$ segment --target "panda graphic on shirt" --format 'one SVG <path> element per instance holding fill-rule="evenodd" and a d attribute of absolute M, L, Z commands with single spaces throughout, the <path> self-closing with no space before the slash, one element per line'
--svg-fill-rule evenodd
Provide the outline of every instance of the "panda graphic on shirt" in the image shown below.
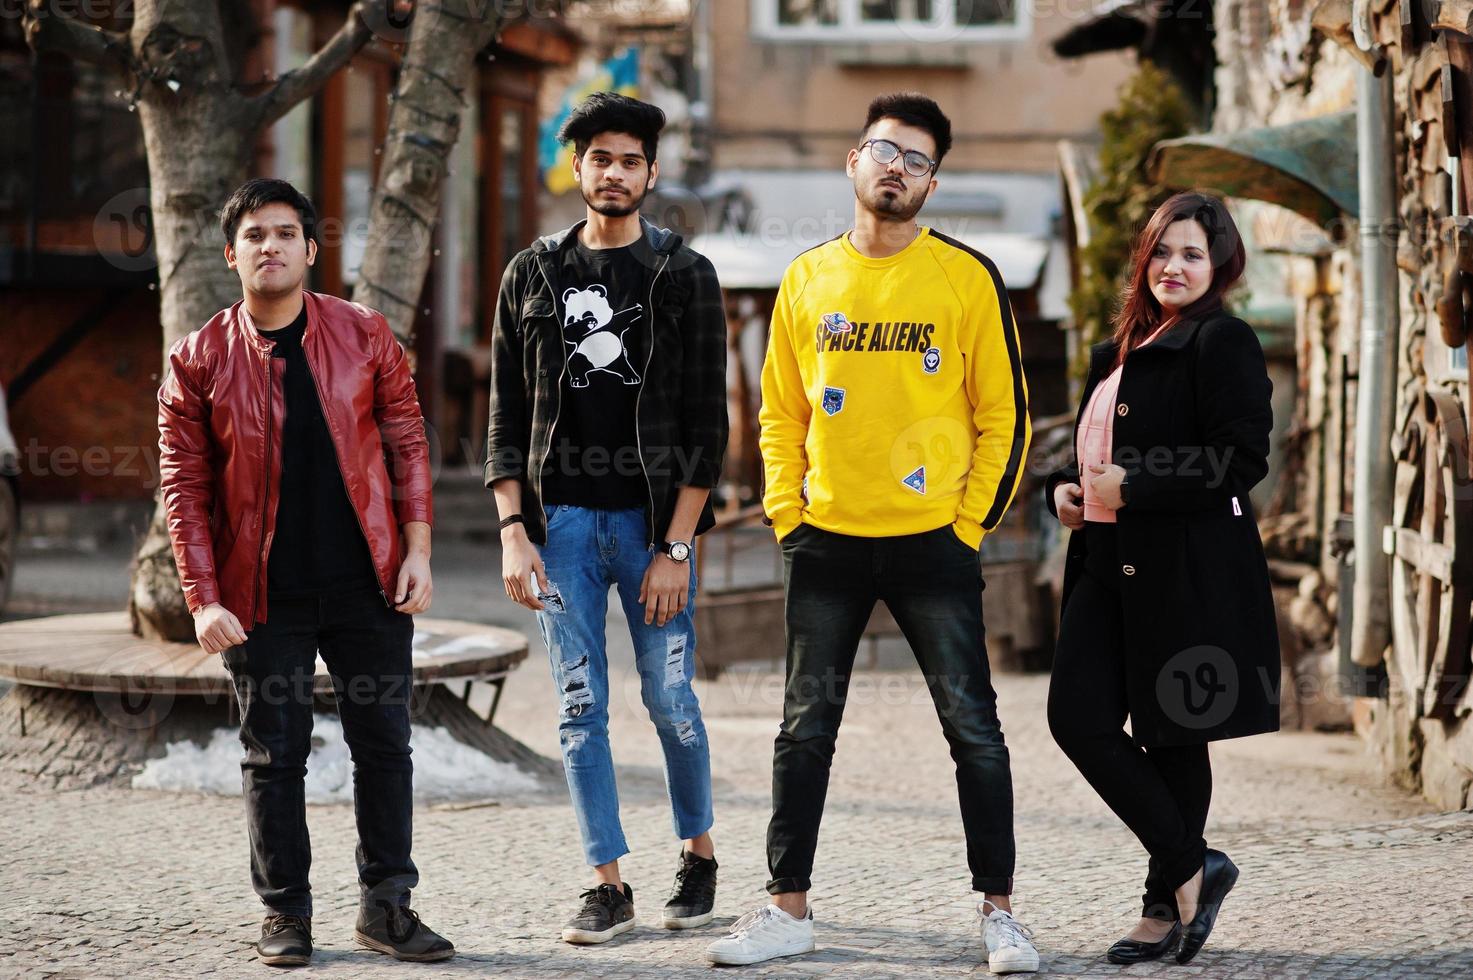
<path fill-rule="evenodd" d="M 618 377 L 624 385 L 639 385 L 642 379 L 631 363 L 625 337 L 630 328 L 638 323 L 642 312 L 640 303 L 615 312 L 608 298 L 608 290 L 600 283 L 581 288 L 571 287 L 563 293 L 563 339 L 568 348 L 567 364 L 571 386 L 576 389 L 589 387 L 591 375 L 602 372 Z"/>

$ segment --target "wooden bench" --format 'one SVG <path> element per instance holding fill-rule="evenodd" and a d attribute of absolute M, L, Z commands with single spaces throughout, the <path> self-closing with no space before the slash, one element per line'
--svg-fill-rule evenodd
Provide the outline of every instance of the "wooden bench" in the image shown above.
<path fill-rule="evenodd" d="M 178 695 L 227 693 L 232 689 L 229 674 L 219 656 L 206 654 L 198 644 L 142 640 L 131 633 L 125 611 L 51 617 L 0 624 L 0 677 L 26 685 L 82 691 L 151 691 Z M 458 621 L 424 618 L 416 620 L 413 677 L 416 685 L 453 680 L 501 680 L 527 657 L 527 641 L 520 632 Z M 320 658 L 313 688 L 320 693 L 331 692 L 331 680 Z"/>
<path fill-rule="evenodd" d="M 159 757 L 170 743 L 187 738 L 203 744 L 218 727 L 239 723 L 231 677 L 219 656 L 206 654 L 197 644 L 141 640 L 132 634 L 126 611 L 51 617 L 0 624 L 0 678 L 13 680 L 17 687 L 0 701 L 0 769 L 45 778 L 58 787 L 127 783 L 148 759 Z M 415 621 L 411 710 L 415 725 L 447 728 L 459 741 L 549 779 L 558 768 L 492 725 L 506 677 L 528 656 L 526 637 L 513 630 L 451 620 L 420 618 Z M 332 709 L 332 680 L 319 658 L 313 689 L 323 710 Z"/>

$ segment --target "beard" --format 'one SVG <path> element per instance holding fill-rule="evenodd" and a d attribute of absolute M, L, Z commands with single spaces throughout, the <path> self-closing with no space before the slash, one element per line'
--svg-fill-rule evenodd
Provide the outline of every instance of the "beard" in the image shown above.
<path fill-rule="evenodd" d="M 856 196 L 865 207 L 883 220 L 905 222 L 914 218 L 924 205 L 927 195 L 927 185 L 922 185 L 909 193 L 876 185 L 864 192 L 856 185 Z"/>
<path fill-rule="evenodd" d="M 591 193 L 580 186 L 580 193 L 589 208 L 606 217 L 622 218 L 632 214 L 639 210 L 648 193 L 648 181 L 636 196 L 631 187 L 628 198 L 623 199 L 601 200 L 595 196 L 597 192 Z"/>

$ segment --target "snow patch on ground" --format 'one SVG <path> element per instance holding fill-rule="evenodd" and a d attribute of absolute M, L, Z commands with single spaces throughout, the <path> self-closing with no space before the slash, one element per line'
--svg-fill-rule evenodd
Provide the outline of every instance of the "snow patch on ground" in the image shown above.
<path fill-rule="evenodd" d="M 450 636 L 444 634 L 415 630 L 412 640 L 411 651 L 413 659 L 423 659 L 471 653 L 480 653 L 486 655 L 492 655 L 506 651 L 505 643 L 486 633 Z"/>
<path fill-rule="evenodd" d="M 538 779 L 510 763 L 499 761 L 455 739 L 445 728 L 414 728 L 411 736 L 414 770 L 414 794 L 417 802 L 498 798 L 538 791 Z M 242 791 L 240 764 L 243 752 L 237 729 L 218 728 L 204 748 L 188 740 L 169 744 L 163 757 L 149 761 L 132 782 L 133 788 L 239 796 Z M 352 765 L 340 720 L 334 715 L 316 714 L 314 724 L 313 744 L 307 765 L 306 800 L 311 803 L 352 802 Z"/>

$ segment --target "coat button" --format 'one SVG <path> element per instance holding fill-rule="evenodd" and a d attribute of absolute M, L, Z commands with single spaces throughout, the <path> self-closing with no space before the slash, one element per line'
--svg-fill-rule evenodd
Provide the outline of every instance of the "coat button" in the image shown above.
<path fill-rule="evenodd" d="M 1121 403 L 1116 407 L 1117 415 L 1123 417 L 1129 414 L 1129 404 Z"/>
<path fill-rule="evenodd" d="M 1129 564 L 1122 565 L 1122 573 L 1127 576 L 1131 576 L 1135 574 L 1136 570 L 1134 566 Z"/>

